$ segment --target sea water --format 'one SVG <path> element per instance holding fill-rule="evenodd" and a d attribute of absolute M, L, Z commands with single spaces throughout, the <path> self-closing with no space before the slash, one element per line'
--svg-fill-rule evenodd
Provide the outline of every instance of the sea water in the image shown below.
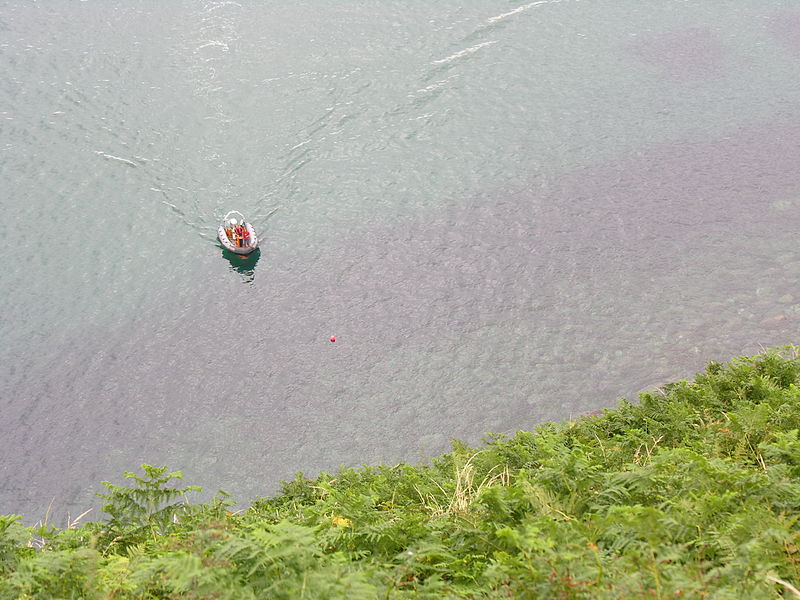
<path fill-rule="evenodd" d="M 0 4 L 0 251 L 0 513 L 22 513 L 30 523 L 43 517 L 50 504 L 55 523 L 96 504 L 93 493 L 145 462 L 184 470 L 186 482 L 229 491 L 242 502 L 277 491 L 280 480 L 350 465 L 421 461 L 447 450 L 453 437 L 476 445 L 487 432 L 509 432 L 615 405 L 618 398 L 695 374 L 707 362 L 798 340 L 800 259 L 795 236 L 800 224 L 800 9 L 782 0 L 572 0 L 451 2 L 47 1 L 8 0 Z M 214 238 L 220 218 L 233 208 L 246 214 L 262 238 L 260 253 L 245 260 L 227 255 Z"/>

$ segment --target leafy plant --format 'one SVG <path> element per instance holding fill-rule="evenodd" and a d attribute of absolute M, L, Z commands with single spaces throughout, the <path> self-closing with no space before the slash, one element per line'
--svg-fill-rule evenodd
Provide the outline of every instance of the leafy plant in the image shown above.
<path fill-rule="evenodd" d="M 191 492 L 199 492 L 202 488 L 193 485 L 182 488 L 171 487 L 174 481 L 182 479 L 181 471 L 169 472 L 167 466 L 159 467 L 143 464 L 141 468 L 143 472 L 142 477 L 130 471 L 124 473 L 124 477 L 135 482 L 133 487 L 122 487 L 103 480 L 102 484 L 109 490 L 104 494 L 97 494 L 103 501 L 102 510 L 110 515 L 101 534 L 102 541 L 111 544 L 132 545 L 142 540 L 147 533 L 155 539 L 160 534 L 166 533 L 178 518 L 193 513 L 193 507 L 185 501 L 174 502 Z"/>

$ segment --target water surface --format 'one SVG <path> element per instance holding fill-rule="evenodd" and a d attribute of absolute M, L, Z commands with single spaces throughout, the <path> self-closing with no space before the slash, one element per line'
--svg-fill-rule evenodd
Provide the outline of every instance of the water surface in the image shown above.
<path fill-rule="evenodd" d="M 507 432 L 609 406 L 641 389 L 693 375 L 706 362 L 795 341 L 800 305 L 795 232 L 800 224 L 800 124 L 800 11 L 780 1 L 380 2 L 52 2 L 9 1 L 0 7 L 0 178 L 4 267 L 0 275 L 0 513 L 20 512 L 34 522 L 53 500 L 55 521 L 89 506 L 100 483 L 146 462 L 184 470 L 188 482 L 229 490 L 241 501 L 272 492 L 298 469 L 313 473 L 341 465 L 420 460 L 447 450 L 451 436 L 476 444 L 489 431 Z M 245 261 L 225 256 L 213 237 L 220 217 L 233 208 L 249 216 L 263 239 L 260 256 Z"/>

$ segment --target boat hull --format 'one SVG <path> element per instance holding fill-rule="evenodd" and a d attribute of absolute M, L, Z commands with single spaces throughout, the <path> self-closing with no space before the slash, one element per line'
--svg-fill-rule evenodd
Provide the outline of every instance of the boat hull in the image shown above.
<path fill-rule="evenodd" d="M 251 253 L 257 249 L 259 240 L 253 227 L 248 223 L 244 223 L 250 236 L 250 244 L 246 247 L 238 247 L 229 239 L 222 224 L 218 229 L 218 237 L 222 245 L 231 252 L 241 255 L 246 255 Z"/>

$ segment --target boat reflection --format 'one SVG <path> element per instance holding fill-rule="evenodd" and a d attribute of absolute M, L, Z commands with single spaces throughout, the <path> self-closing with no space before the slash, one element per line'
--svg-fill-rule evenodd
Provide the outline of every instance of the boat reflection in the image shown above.
<path fill-rule="evenodd" d="M 222 247 L 222 255 L 230 264 L 231 269 L 241 275 L 244 283 L 252 283 L 255 276 L 255 268 L 261 256 L 261 251 L 259 248 L 247 255 L 239 255 Z"/>

